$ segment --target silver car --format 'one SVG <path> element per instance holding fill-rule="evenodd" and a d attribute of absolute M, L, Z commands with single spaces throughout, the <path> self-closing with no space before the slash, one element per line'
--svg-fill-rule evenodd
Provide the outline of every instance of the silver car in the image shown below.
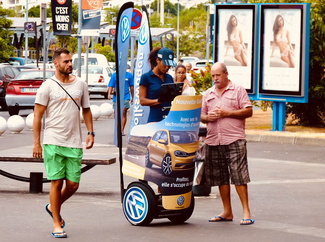
<path fill-rule="evenodd" d="M 87 71 L 86 66 L 82 66 L 81 69 L 81 78 L 88 83 L 88 90 L 90 94 L 99 94 L 104 96 L 104 98 L 107 98 L 108 94 L 108 84 L 110 80 L 112 74 L 112 70 L 108 67 L 104 67 L 97 65 L 89 65 L 88 68 L 88 79 L 87 76 Z"/>

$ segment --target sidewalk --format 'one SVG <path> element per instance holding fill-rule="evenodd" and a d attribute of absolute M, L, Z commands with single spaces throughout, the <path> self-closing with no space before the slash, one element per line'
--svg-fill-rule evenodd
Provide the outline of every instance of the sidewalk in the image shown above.
<path fill-rule="evenodd" d="M 268 111 L 256 110 L 251 118 L 246 119 L 246 133 L 248 141 L 263 142 L 272 142 L 288 144 L 309 145 L 325 146 L 325 128 L 315 128 L 305 127 L 297 125 L 288 124 L 292 121 L 287 120 L 287 124 L 285 128 L 285 131 L 272 131 L 272 113 L 271 109 L 266 110 Z"/>

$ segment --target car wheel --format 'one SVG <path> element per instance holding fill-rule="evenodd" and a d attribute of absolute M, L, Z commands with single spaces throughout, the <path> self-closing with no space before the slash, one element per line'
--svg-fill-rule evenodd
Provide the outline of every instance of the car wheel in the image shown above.
<path fill-rule="evenodd" d="M 8 106 L 8 111 L 10 116 L 17 115 L 19 114 L 19 106 Z"/>
<path fill-rule="evenodd" d="M 162 161 L 162 165 L 161 166 L 163 174 L 168 175 L 170 175 L 172 172 L 172 162 L 170 154 L 166 154 Z"/>
<path fill-rule="evenodd" d="M 141 182 L 132 182 L 128 187 L 124 195 L 123 200 L 123 211 L 126 218 L 132 225 L 138 226 L 142 226 L 150 224 L 150 223 L 156 215 L 157 207 L 155 196 L 154 192 L 150 186 Z"/>
<path fill-rule="evenodd" d="M 147 168 L 151 168 L 152 167 L 152 163 L 150 161 L 150 154 L 148 149 L 147 148 L 145 155 L 145 165 Z"/>
<path fill-rule="evenodd" d="M 188 220 L 191 216 L 193 212 L 195 204 L 194 196 L 193 193 L 192 193 L 190 206 L 187 208 L 179 211 L 180 213 L 176 215 L 168 217 L 168 218 L 172 223 L 176 223 L 178 224 L 183 223 Z"/>

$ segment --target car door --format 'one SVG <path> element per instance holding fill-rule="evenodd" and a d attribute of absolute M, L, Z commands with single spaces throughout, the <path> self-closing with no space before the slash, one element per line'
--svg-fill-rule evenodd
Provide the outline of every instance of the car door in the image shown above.
<path fill-rule="evenodd" d="M 159 166 L 161 161 L 158 159 L 159 157 L 157 152 L 158 148 L 158 141 L 161 135 L 162 131 L 157 131 L 152 138 L 148 145 L 147 149 L 148 149 L 150 154 L 150 158 L 151 162 Z"/>
<path fill-rule="evenodd" d="M 158 140 L 157 143 L 156 151 L 157 159 L 158 161 L 159 159 L 160 163 L 166 154 L 168 149 L 168 135 L 167 131 L 162 131 L 161 135 Z"/>

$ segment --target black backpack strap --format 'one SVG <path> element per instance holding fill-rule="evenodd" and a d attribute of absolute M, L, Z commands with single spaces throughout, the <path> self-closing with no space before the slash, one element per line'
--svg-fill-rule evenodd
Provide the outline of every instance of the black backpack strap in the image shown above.
<path fill-rule="evenodd" d="M 73 101 L 76 105 L 78 109 L 79 111 L 80 109 L 80 107 L 77 103 L 73 98 L 61 84 L 52 78 L 49 78 L 58 84 L 68 95 Z"/>

